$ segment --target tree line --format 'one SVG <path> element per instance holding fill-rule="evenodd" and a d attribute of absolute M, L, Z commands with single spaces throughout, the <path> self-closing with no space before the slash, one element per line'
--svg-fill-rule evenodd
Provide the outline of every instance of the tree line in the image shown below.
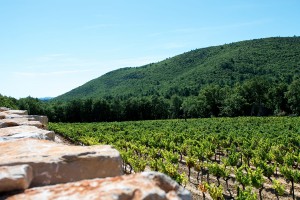
<path fill-rule="evenodd" d="M 198 94 L 186 97 L 175 93 L 171 96 L 165 96 L 157 94 L 149 96 L 139 97 L 129 96 L 131 97 L 110 97 L 98 99 L 79 99 L 62 102 L 58 102 L 54 100 L 45 102 L 32 97 L 22 98 L 18 100 L 13 98 L 0 95 L 0 106 L 27 110 L 31 114 L 47 115 L 50 121 L 57 122 L 88 122 L 111 121 L 151 120 L 159 119 L 188 118 L 221 117 L 252 116 L 289 115 L 300 115 L 300 79 L 293 80 L 291 84 L 260 78 L 255 78 L 241 83 L 237 83 L 232 87 L 227 85 L 223 86 L 212 84 L 206 86 L 201 89 Z"/>

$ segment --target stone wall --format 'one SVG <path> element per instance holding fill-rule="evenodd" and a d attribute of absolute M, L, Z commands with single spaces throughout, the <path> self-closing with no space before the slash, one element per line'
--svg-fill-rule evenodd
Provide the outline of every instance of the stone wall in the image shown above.
<path fill-rule="evenodd" d="M 61 198 L 66 199 L 191 199 L 190 193 L 167 176 L 157 172 L 144 172 L 139 174 L 127 175 L 122 175 L 122 161 L 119 152 L 115 149 L 108 145 L 84 146 L 75 146 L 57 143 L 55 141 L 55 133 L 47 129 L 48 118 L 44 116 L 28 115 L 27 111 L 17 110 L 11 110 L 7 108 L 0 108 L 0 199 L 57 199 Z"/>

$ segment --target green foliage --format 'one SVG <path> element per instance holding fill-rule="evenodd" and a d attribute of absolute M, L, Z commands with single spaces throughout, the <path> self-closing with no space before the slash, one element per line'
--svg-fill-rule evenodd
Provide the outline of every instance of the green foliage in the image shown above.
<path fill-rule="evenodd" d="M 270 164 L 271 163 L 266 163 L 266 161 L 259 159 L 261 158 L 257 158 L 255 159 L 254 160 L 254 165 L 261 170 L 264 175 L 265 176 L 269 178 L 269 180 L 272 175 L 273 175 L 276 168 L 276 165 Z"/>
<path fill-rule="evenodd" d="M 238 196 L 237 195 L 236 200 L 256 200 L 258 199 L 256 193 L 254 192 L 253 191 L 251 187 L 248 187 L 244 190 L 240 190 Z"/>
<path fill-rule="evenodd" d="M 270 155 L 271 159 L 275 161 L 279 164 L 283 164 L 284 160 L 283 157 L 284 159 L 284 153 L 285 153 L 282 146 L 278 145 L 273 145 L 272 147 L 271 145 L 270 151 Z"/>
<path fill-rule="evenodd" d="M 282 196 L 284 194 L 285 190 L 285 189 L 284 185 L 279 182 L 278 180 L 274 179 L 272 183 L 272 187 L 275 191 L 278 196 Z"/>
<path fill-rule="evenodd" d="M 195 166 L 196 160 L 196 159 L 190 156 L 187 156 L 186 159 L 186 163 L 189 168 L 191 168 Z"/>
<path fill-rule="evenodd" d="M 167 163 L 164 164 L 162 170 L 162 172 L 168 175 L 172 178 L 176 180 L 179 175 L 180 177 L 180 174 L 178 172 L 178 166 L 167 162 Z"/>
<path fill-rule="evenodd" d="M 174 163 L 172 164 L 177 164 L 178 162 L 179 157 L 178 153 L 173 153 L 169 151 L 163 150 L 161 152 L 163 157 L 169 162 Z"/>
<path fill-rule="evenodd" d="M 186 164 L 188 168 L 188 178 L 190 178 L 190 174 L 191 168 L 195 166 L 196 162 L 196 159 L 195 158 L 191 156 L 187 156 L 186 159 Z"/>
<path fill-rule="evenodd" d="M 293 170 L 295 169 L 290 168 L 287 166 L 282 166 L 281 168 L 280 166 L 280 171 L 285 178 L 286 180 L 294 182 L 299 182 L 300 180 L 300 172 L 297 170 Z"/>
<path fill-rule="evenodd" d="M 83 137 L 78 138 L 78 142 L 88 145 L 94 145 L 99 144 L 98 139 L 94 137 L 85 136 L 81 136 Z"/>
<path fill-rule="evenodd" d="M 289 152 L 288 151 L 284 157 L 283 156 L 284 164 L 290 167 L 292 167 L 294 164 L 296 160 L 296 158 L 294 154 Z"/>
<path fill-rule="evenodd" d="M 12 109 L 18 109 L 17 101 L 16 99 L 11 97 L 3 96 L 0 93 L 0 107 L 4 107 Z"/>
<path fill-rule="evenodd" d="M 37 113 L 44 114 L 45 112 L 44 108 L 44 103 L 37 99 L 37 98 L 28 97 L 26 98 L 22 98 L 18 100 L 18 105 L 21 110 L 27 110 L 29 114 L 39 114 Z"/>
<path fill-rule="evenodd" d="M 264 179 L 262 170 L 259 168 L 255 169 L 257 170 L 251 170 L 251 169 L 249 170 L 251 179 L 251 185 L 258 189 L 262 188 L 265 181 Z"/>
<path fill-rule="evenodd" d="M 229 89 L 230 92 L 227 93 L 223 101 L 223 103 L 221 107 L 221 113 L 219 113 L 223 116 L 229 116 L 231 117 L 245 115 L 245 113 L 243 109 L 247 101 L 239 92 L 240 87 L 236 87 L 233 89 Z"/>
<path fill-rule="evenodd" d="M 205 182 L 203 184 L 205 188 L 206 188 L 213 200 L 222 200 L 224 199 L 223 194 L 223 188 L 220 184 L 220 186 L 216 186 L 215 184 L 209 184 Z"/>
<path fill-rule="evenodd" d="M 286 96 L 288 100 L 288 102 L 293 112 L 299 115 L 300 113 L 300 106 L 299 108 L 300 100 L 300 79 L 296 79 L 298 80 L 294 80 L 288 88 L 288 93 L 287 91 Z"/>
<path fill-rule="evenodd" d="M 247 170 L 250 170 L 245 166 L 241 166 L 240 168 L 236 168 L 235 170 L 236 180 L 241 184 L 242 184 L 244 190 L 246 186 L 250 186 L 251 184 L 251 177 L 250 172 L 249 174 Z"/>
<path fill-rule="evenodd" d="M 188 179 L 185 173 L 184 172 L 177 175 L 175 180 L 180 184 L 184 186 L 185 187 L 188 182 Z"/>
<path fill-rule="evenodd" d="M 136 157 L 131 161 L 133 161 L 132 163 L 134 171 L 136 172 L 140 172 L 144 171 L 146 166 L 147 166 L 147 162 L 145 160 L 138 157 Z"/>
<path fill-rule="evenodd" d="M 291 189 L 293 197 L 293 199 L 295 199 L 294 184 L 295 183 L 296 183 L 300 182 L 300 174 L 299 170 L 295 170 L 285 165 L 280 167 L 280 171 L 284 177 L 287 181 L 291 181 L 292 185 Z"/>
<path fill-rule="evenodd" d="M 216 176 L 218 181 L 218 185 L 220 185 L 219 179 L 220 177 L 227 178 L 225 177 L 229 174 L 228 173 L 224 165 L 221 165 L 217 163 L 211 163 L 213 164 L 208 164 L 207 169 L 208 167 L 209 173 L 210 173 L 215 176 Z"/>
<path fill-rule="evenodd" d="M 230 153 L 225 161 L 225 165 L 233 166 L 237 166 L 238 162 L 239 162 L 240 154 L 240 153 L 234 151 L 230 151 L 232 152 Z"/>
<path fill-rule="evenodd" d="M 140 67 L 124 68 L 110 72 L 83 85 L 67 93 L 56 98 L 56 100 L 63 101 L 84 98 L 123 97 L 127 98 L 131 96 L 139 97 L 157 95 L 163 96 L 169 99 L 174 95 L 185 97 L 198 95 L 201 88 L 211 84 L 223 86 L 226 85 L 232 86 L 237 83 L 241 83 L 255 77 L 260 77 L 264 80 L 271 79 L 281 81 L 289 84 L 292 80 L 294 76 L 299 76 L 300 70 L 299 59 L 300 49 L 300 37 L 277 37 L 275 38 L 268 38 L 245 41 L 194 50 L 162 61 L 157 63 L 153 63 Z M 259 103 L 260 96 L 253 95 L 255 103 Z M 211 114 L 216 115 L 214 108 Z M 260 85 L 263 89 L 266 85 Z"/>

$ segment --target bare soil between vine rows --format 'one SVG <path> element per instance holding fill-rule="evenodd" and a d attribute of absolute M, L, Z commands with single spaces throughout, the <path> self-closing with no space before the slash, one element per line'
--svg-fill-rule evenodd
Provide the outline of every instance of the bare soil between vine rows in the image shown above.
<path fill-rule="evenodd" d="M 198 182 L 197 177 L 197 173 L 192 167 L 191 171 L 191 175 L 190 179 L 185 187 L 188 190 L 192 193 L 192 196 L 193 200 L 203 200 L 203 194 L 198 188 L 199 183 L 201 183 L 201 175 L 200 173 L 199 180 Z M 227 190 L 225 179 L 224 181 L 221 177 L 220 179 L 220 183 L 222 186 L 224 191 L 226 191 L 227 192 L 223 193 L 225 199 L 233 199 L 236 197 L 237 193 L 236 184 L 234 174 L 231 174 L 228 183 L 229 188 Z M 265 200 L 272 200 L 277 199 L 275 192 L 275 191 L 272 187 L 272 183 L 269 179 L 265 179 L 264 188 L 262 191 L 262 199 Z M 283 196 L 279 196 L 279 199 L 286 200 L 290 200 L 292 199 L 292 195 L 290 192 L 291 186 L 291 182 L 287 183 L 283 178 L 283 177 L 279 175 L 279 176 L 275 177 L 271 177 L 272 179 L 276 178 L 285 188 L 285 192 Z M 295 183 L 294 186 L 295 196 L 296 200 L 300 200 L 300 184 Z M 180 172 L 184 172 L 188 175 L 188 167 L 184 164 L 181 163 L 179 167 Z M 218 184 L 217 179 L 213 175 L 209 175 L 209 184 L 213 183 L 216 185 Z M 205 199 L 212 199 L 208 193 L 207 191 L 205 194 Z M 207 177 L 205 173 L 202 178 L 203 181 L 207 181 Z M 258 200 L 259 198 L 259 193 L 258 189 L 254 189 L 257 195 Z"/>

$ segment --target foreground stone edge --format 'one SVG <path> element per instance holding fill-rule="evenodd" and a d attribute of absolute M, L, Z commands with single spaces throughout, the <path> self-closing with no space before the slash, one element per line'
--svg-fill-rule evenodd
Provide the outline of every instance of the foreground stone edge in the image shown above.
<path fill-rule="evenodd" d="M 30 187 L 49 185 L 77 181 L 86 179 L 110 177 L 122 175 L 122 161 L 119 152 L 115 149 L 108 145 L 82 146 L 72 146 L 60 144 L 51 141 L 28 138 L 26 139 L 22 139 L 4 142 L 0 142 L 0 149 L 3 149 L 0 158 L 0 166 L 11 166 L 23 164 L 27 164 L 31 166 L 33 170 L 33 179 Z"/>
<path fill-rule="evenodd" d="M 22 199 L 59 199 L 65 197 L 72 199 L 89 199 L 93 200 L 100 199 L 116 199 L 120 200 L 131 199 L 143 199 L 172 200 L 178 199 L 191 200 L 190 192 L 185 189 L 169 177 L 159 172 L 142 172 L 142 173 L 130 175 L 99 179 L 86 180 L 70 183 L 34 188 L 25 190 L 24 193 L 15 195 L 8 198 L 9 200 Z"/>
<path fill-rule="evenodd" d="M 18 165 L 14 166 L 6 166 L 0 167 L 0 192 L 2 192 L 14 190 L 23 190 L 28 188 L 33 178 L 33 174 L 32 169 L 30 165 Z"/>

